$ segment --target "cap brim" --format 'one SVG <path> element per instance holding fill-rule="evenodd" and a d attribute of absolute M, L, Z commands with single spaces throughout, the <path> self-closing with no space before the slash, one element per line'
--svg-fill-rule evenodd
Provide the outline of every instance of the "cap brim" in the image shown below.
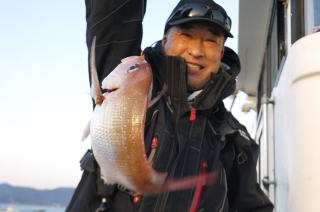
<path fill-rule="evenodd" d="M 233 38 L 233 35 L 222 26 L 224 25 L 220 25 L 222 24 L 218 22 L 213 20 L 208 20 L 207 18 L 195 17 L 189 17 L 187 18 L 181 19 L 167 23 L 167 25 L 172 26 L 193 21 L 202 21 L 217 25 L 218 25 L 225 34 L 228 37 Z"/>

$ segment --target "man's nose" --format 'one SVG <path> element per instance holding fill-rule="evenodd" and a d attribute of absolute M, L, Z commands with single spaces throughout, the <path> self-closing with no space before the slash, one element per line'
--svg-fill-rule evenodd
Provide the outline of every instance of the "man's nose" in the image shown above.
<path fill-rule="evenodd" d="M 199 39 L 195 39 L 193 40 L 189 43 L 188 52 L 188 53 L 194 57 L 200 57 L 204 56 L 204 47 L 202 41 Z"/>

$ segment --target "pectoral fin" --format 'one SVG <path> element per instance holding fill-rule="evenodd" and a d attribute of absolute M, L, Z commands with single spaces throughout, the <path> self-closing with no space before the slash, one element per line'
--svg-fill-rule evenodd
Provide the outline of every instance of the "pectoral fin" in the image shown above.
<path fill-rule="evenodd" d="M 91 121 L 89 121 L 85 128 L 83 132 L 82 139 L 81 140 L 83 141 L 89 136 L 90 132 L 90 127 Z"/>
<path fill-rule="evenodd" d="M 162 96 L 164 95 L 167 90 L 167 85 L 166 87 L 165 83 L 162 89 L 158 95 L 152 99 L 148 100 L 148 105 L 147 107 L 149 108 L 155 104 L 155 103 L 159 101 Z M 150 94 L 147 96 L 151 97 L 151 91 Z M 149 90 L 152 91 L 152 89 Z"/>

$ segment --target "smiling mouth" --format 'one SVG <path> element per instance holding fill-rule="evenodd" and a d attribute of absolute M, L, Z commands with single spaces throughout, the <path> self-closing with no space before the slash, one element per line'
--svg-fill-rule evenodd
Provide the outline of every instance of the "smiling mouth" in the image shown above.
<path fill-rule="evenodd" d="M 187 63 L 188 71 L 190 73 L 197 73 L 201 71 L 201 70 L 205 67 L 197 64 L 190 63 Z"/>

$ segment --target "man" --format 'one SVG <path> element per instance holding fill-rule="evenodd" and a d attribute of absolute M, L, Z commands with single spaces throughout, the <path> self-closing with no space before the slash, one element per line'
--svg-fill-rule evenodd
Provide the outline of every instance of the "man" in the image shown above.
<path fill-rule="evenodd" d="M 105 186 L 100 178 L 98 166 L 91 151 L 87 152 L 80 163 L 85 172 L 66 211 L 86 212 L 97 211 L 113 211 L 117 212 L 126 211 L 210 211 L 267 212 L 272 211 L 273 207 L 256 182 L 256 163 L 258 152 L 258 146 L 250 137 L 245 128 L 225 109 L 222 100 L 231 94 L 235 88 L 235 79 L 241 69 L 238 57 L 235 52 L 224 46 L 226 39 L 233 36 L 230 32 L 231 20 L 221 6 L 210 0 L 182 0 L 175 8 L 167 21 L 163 38 L 153 47 L 148 47 L 142 53 L 152 68 L 154 79 L 153 97 L 164 91 L 163 97 L 147 111 L 145 134 L 145 144 L 146 152 L 155 170 L 168 173 L 168 178 L 175 178 L 219 170 L 218 181 L 214 185 L 198 184 L 196 188 L 165 193 L 158 195 L 143 195 L 127 189 L 120 185 Z M 100 81 L 119 63 L 122 58 L 132 55 L 139 55 L 142 31 L 142 21 L 145 10 L 145 0 L 133 0 L 101 1 L 87 0 L 87 43 L 90 47 L 93 36 L 97 36 L 97 46 L 96 50 L 98 71 Z"/>

